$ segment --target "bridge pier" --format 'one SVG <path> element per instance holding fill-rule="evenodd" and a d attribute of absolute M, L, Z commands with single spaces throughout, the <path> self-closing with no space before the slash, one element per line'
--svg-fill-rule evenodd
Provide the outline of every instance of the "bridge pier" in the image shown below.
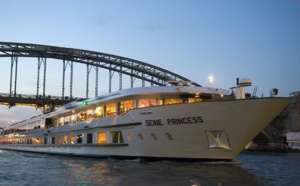
<path fill-rule="evenodd" d="M 73 85 L 73 62 L 71 61 L 63 60 L 63 70 L 62 85 L 62 97 L 65 98 L 64 94 L 65 88 L 65 73 L 68 66 L 70 66 L 70 99 L 74 98 L 73 97 L 72 93 Z"/>
<path fill-rule="evenodd" d="M 122 72 L 121 74 L 122 70 L 122 66 L 120 66 L 119 79 L 119 91 L 122 90 Z"/>
<path fill-rule="evenodd" d="M 16 91 L 17 83 L 17 78 L 18 62 L 18 57 L 15 55 L 17 54 L 13 54 L 11 57 L 11 66 L 10 81 L 10 91 L 9 95 L 12 96 L 16 97 L 16 95 L 17 89 Z M 14 75 L 15 75 L 14 80 L 14 89 L 12 90 L 13 73 L 13 70 L 15 64 L 15 68 Z"/>
<path fill-rule="evenodd" d="M 94 68 L 96 73 L 95 74 L 95 96 L 98 96 L 98 67 L 96 66 L 94 66 L 87 64 L 87 68 L 86 79 L 86 98 L 89 98 L 89 79 L 90 73 L 92 68 Z"/>
<path fill-rule="evenodd" d="M 112 88 L 111 82 L 112 84 L 112 78 L 114 73 L 111 69 L 112 67 L 110 66 L 112 66 L 110 63 L 109 76 L 109 93 L 111 93 L 111 88 L 112 90 L 111 86 Z"/>
<path fill-rule="evenodd" d="M 37 77 L 37 97 L 39 94 L 39 86 L 40 82 L 39 84 L 40 79 L 39 81 L 40 77 L 40 71 L 42 63 L 44 65 L 43 70 L 44 70 L 43 79 L 43 97 L 45 97 L 46 77 L 46 58 L 44 57 L 38 57 L 38 62 Z"/>

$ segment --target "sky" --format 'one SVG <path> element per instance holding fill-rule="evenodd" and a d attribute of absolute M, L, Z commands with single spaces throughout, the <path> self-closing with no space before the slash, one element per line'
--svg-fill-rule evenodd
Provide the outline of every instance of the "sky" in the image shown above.
<path fill-rule="evenodd" d="M 142 1 L 138 0 L 84 0 L 53 0 L 49 1 L 31 0 L 0 0 L 1 6 L 0 41 L 40 44 L 89 50 L 122 56 L 134 59 L 160 67 L 176 73 L 194 81 L 203 86 L 209 86 L 208 78 L 211 74 L 215 78 L 210 86 L 227 89 L 235 85 L 236 78 L 251 78 L 253 86 L 247 88 L 247 92 L 253 93 L 254 87 L 257 86 L 257 96 L 269 96 L 270 89 L 275 88 L 279 90 L 278 96 L 288 96 L 291 92 L 300 91 L 300 0 L 246 0 L 242 1 L 234 0 L 161 0 Z M 37 89 L 36 74 L 37 63 L 36 59 L 21 59 L 19 61 L 17 93 L 28 94 L 36 94 Z M 0 106 L 0 125 L 4 126 L 13 121 L 19 121 L 41 113 L 30 107 L 13 107 L 9 109 L 5 106 Z M 47 94 L 56 95 L 61 95 L 61 75 L 57 71 L 62 71 L 62 62 L 48 60 L 47 65 Z M 1 71 L 0 76 L 0 93 L 9 93 L 10 67 L 10 58 L 0 58 Z M 85 71 L 80 66 L 76 67 L 73 96 L 85 97 Z M 107 82 L 101 82 L 99 93 L 104 93 L 108 91 Z"/>

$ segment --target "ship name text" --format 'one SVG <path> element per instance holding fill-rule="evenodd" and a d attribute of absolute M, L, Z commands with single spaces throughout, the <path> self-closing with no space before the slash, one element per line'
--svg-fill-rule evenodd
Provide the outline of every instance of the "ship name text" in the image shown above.
<path fill-rule="evenodd" d="M 203 123 L 204 121 L 202 117 L 203 116 L 195 116 L 193 117 L 188 117 L 176 118 L 172 118 L 166 119 L 166 122 L 163 122 L 163 120 L 161 119 L 153 119 L 145 120 L 146 125 L 149 126 L 163 126 L 164 124 L 165 123 L 167 123 L 169 125 L 175 125 L 188 124 L 192 124 Z"/>

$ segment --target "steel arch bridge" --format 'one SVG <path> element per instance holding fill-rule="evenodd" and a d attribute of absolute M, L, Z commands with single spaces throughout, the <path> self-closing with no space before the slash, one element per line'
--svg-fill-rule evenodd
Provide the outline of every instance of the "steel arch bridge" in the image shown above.
<path fill-rule="evenodd" d="M 109 92 L 111 92 L 112 82 L 112 78 L 115 72 L 119 73 L 119 90 L 122 90 L 122 75 L 124 74 L 130 76 L 130 84 L 132 88 L 136 78 L 142 80 L 142 86 L 145 86 L 145 82 L 151 83 L 151 86 L 161 86 L 169 84 L 167 83 L 174 84 L 181 82 L 198 86 L 202 86 L 182 76 L 164 69 L 144 62 L 120 56 L 104 53 L 92 51 L 70 48 L 25 43 L 5 42 L 0 42 L 0 57 L 11 57 L 10 82 L 10 86 L 9 97 L 17 98 L 17 85 L 18 57 L 32 57 L 38 59 L 37 68 L 37 91 L 36 98 L 41 97 L 39 94 L 39 85 L 41 69 L 43 65 L 43 91 L 42 98 L 46 97 L 45 89 L 46 87 L 46 75 L 47 59 L 49 58 L 61 60 L 63 62 L 62 95 L 61 99 L 69 101 L 73 99 L 72 91 L 73 83 L 73 63 L 80 63 L 86 65 L 86 98 L 88 98 L 89 88 L 89 76 L 92 69 L 94 69 L 96 73 L 95 84 L 95 97 L 98 93 L 98 68 L 108 69 L 109 73 Z M 68 67 L 70 67 L 70 97 L 66 100 L 64 95 L 65 87 L 65 73 Z M 9 105 L 13 106 L 14 104 Z"/>

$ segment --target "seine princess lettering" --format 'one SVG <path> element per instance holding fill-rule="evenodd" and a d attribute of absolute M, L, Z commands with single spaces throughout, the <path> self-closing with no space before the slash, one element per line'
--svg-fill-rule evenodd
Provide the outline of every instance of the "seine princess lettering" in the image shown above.
<path fill-rule="evenodd" d="M 174 125 L 179 124 L 190 124 L 199 123 L 203 123 L 203 118 L 200 116 L 196 117 L 191 117 L 181 118 L 177 118 L 167 119 L 167 121 L 169 125 L 172 124 Z"/>
<path fill-rule="evenodd" d="M 174 118 L 166 119 L 166 123 L 169 125 L 175 125 L 186 124 L 190 124 L 203 123 L 203 119 L 202 116 L 195 116 L 193 117 L 188 117 L 178 118 Z M 145 120 L 147 126 L 162 126 L 164 125 L 162 121 L 162 119 L 154 119 L 152 120 Z"/>

